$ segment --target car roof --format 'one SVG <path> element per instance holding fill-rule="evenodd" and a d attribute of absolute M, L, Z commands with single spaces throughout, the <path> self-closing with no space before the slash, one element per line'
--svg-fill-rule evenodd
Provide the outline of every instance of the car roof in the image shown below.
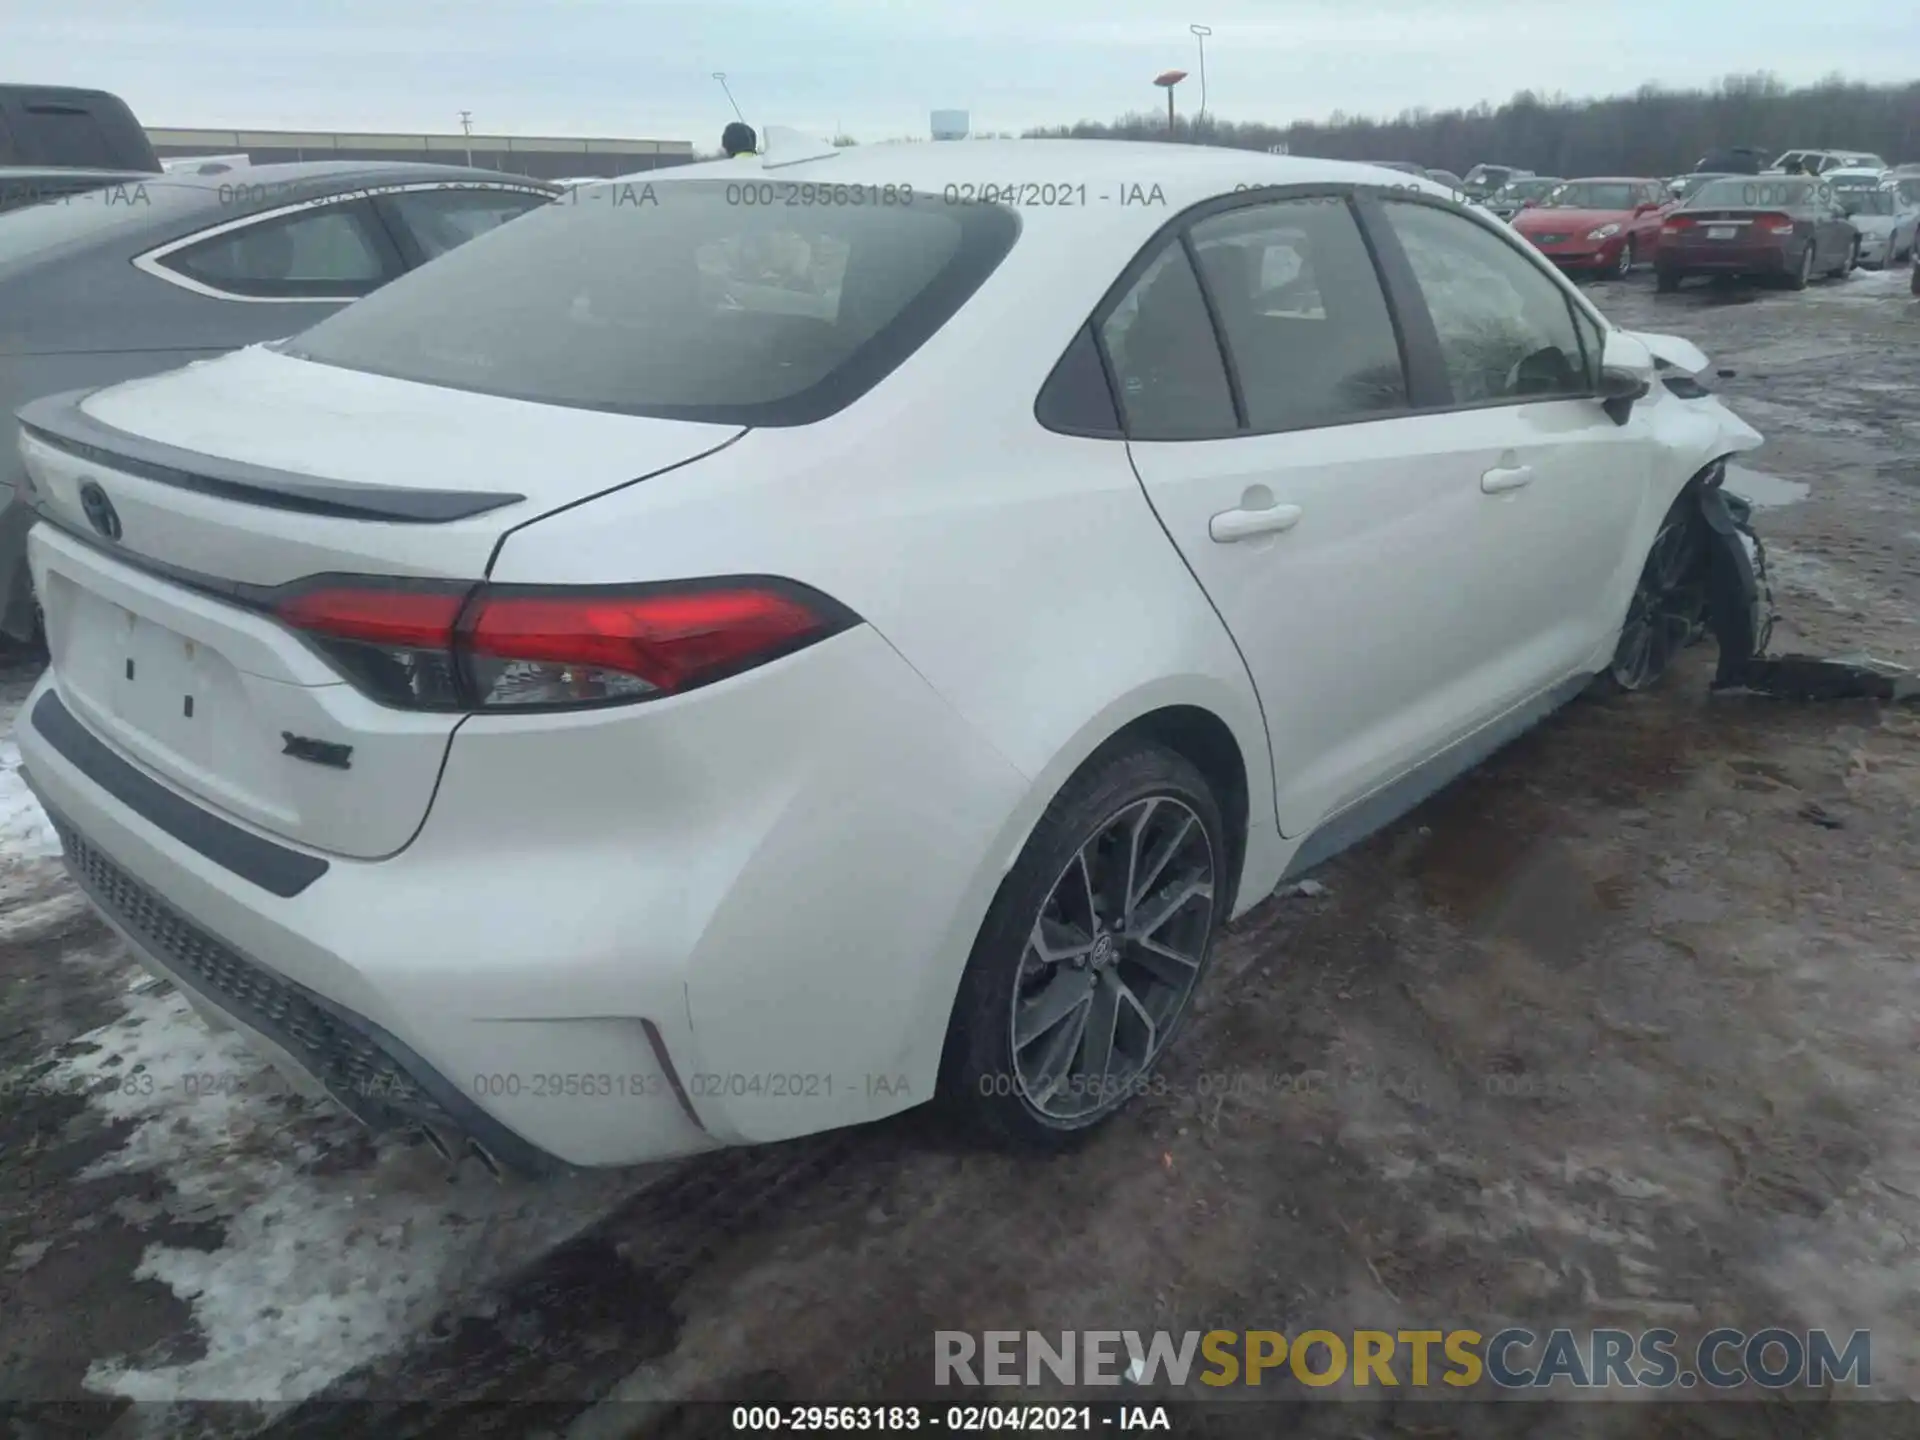
<path fill-rule="evenodd" d="M 1603 175 L 1601 176 L 1586 176 L 1572 177 L 1567 183 L 1645 184 L 1659 183 L 1654 177 L 1642 176 L 1625 176 Z"/>
<path fill-rule="evenodd" d="M 1163 221 L 1171 212 L 1243 184 L 1277 186 L 1318 183 L 1379 184 L 1385 167 L 1374 163 L 1271 154 L 1238 148 L 1092 139 L 1027 139 L 999 141 L 921 141 L 848 147 L 820 157 L 771 166 L 724 159 L 619 176 L 619 184 L 670 183 L 682 179 L 724 178 L 737 181 L 818 183 L 910 184 L 917 190 L 945 191 L 946 186 L 1005 189 L 1011 186 L 1086 186 L 1088 203 L 1117 204 L 1116 196 L 1160 187 L 1166 204 L 1153 203 Z M 1446 198 L 1447 188 L 1395 170 L 1395 182 Z"/>

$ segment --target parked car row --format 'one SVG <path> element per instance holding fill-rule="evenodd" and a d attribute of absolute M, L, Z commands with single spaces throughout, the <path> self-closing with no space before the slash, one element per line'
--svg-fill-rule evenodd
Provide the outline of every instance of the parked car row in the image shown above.
<path fill-rule="evenodd" d="M 1655 266 L 1661 289 L 1672 290 L 1694 275 L 1756 275 L 1776 278 L 1801 289 L 1816 275 L 1843 275 L 1855 267 L 1880 268 L 1913 260 L 1920 226 L 1920 175 L 1897 177 L 1862 165 L 1830 170 L 1817 177 L 1786 173 L 1738 174 L 1697 173 L 1667 181 L 1645 177 L 1599 177 L 1548 183 L 1536 177 L 1509 181 L 1487 204 L 1553 261 L 1568 270 L 1623 278 L 1642 262 Z"/>

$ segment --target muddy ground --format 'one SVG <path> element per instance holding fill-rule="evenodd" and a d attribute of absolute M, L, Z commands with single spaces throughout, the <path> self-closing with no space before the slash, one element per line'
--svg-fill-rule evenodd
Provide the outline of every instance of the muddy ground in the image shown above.
<path fill-rule="evenodd" d="M 1318 872 L 1324 891 L 1270 900 L 1233 928 L 1157 1096 L 1145 1099 L 1077 1152 L 1044 1162 L 982 1153 L 916 1114 L 856 1133 L 631 1175 L 505 1187 L 383 1143 L 287 1094 L 162 990 L 140 990 L 117 947 L 71 896 L 28 809 L 0 823 L 0 1327 L 0 1399 L 116 1403 L 21 1413 L 70 1433 L 156 1433 L 178 1413 L 127 1401 L 540 1398 L 557 1404 L 492 1426 L 594 1438 L 658 1428 L 658 1415 L 618 1403 L 707 1397 L 841 1400 L 930 1395 L 934 1330 L 1573 1328 L 1871 1329 L 1876 1395 L 1920 1396 L 1920 708 L 1709 696 L 1710 642 L 1653 694 L 1579 702 L 1383 835 Z M 1749 465 L 1774 572 L 1780 649 L 1862 651 L 1920 667 L 1920 312 L 1900 271 L 1788 292 L 1714 288 L 1656 297 L 1647 275 L 1593 289 L 1622 324 L 1687 335 L 1736 374 L 1713 382 L 1769 439 Z M 1580 1434 L 1815 1434 L 1819 1412 L 1689 1407 L 1691 1419 L 1588 1404 Z M 1373 1415 L 1363 1433 L 1533 1433 L 1517 1418 Z M 1274 1433 L 1361 1434 L 1352 1406 L 1315 1403 L 1273 1412 Z M 337 1413 L 221 1410 L 217 1428 L 325 1434 Z M 433 1433 L 435 1422 L 379 1408 L 356 1412 L 366 1433 Z M 16 666 L 0 691 L 11 710 L 32 678 Z"/>

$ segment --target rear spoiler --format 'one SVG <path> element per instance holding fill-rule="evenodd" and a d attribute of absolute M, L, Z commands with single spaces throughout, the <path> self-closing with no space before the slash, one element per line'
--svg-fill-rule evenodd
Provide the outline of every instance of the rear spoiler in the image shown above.
<path fill-rule="evenodd" d="M 524 501 L 527 497 L 515 493 L 427 489 L 326 480 L 313 476 L 195 452 L 117 429 L 87 415 L 82 402 L 103 386 L 70 391 L 29 402 L 18 410 L 23 446 L 30 439 L 104 467 L 175 487 L 240 503 L 344 519 L 434 525 L 467 518 Z"/>

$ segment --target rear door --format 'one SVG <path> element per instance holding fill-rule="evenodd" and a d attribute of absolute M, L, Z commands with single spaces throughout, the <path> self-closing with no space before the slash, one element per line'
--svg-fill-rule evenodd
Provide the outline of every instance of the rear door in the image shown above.
<path fill-rule="evenodd" d="M 1408 368 L 1374 263 L 1347 197 L 1306 192 L 1294 198 L 1221 209 L 1151 257 L 1100 329 L 1122 396 L 1132 458 L 1153 507 L 1238 642 L 1260 696 L 1272 742 L 1281 830 L 1294 836 L 1432 752 L 1486 708 L 1491 693 L 1508 691 L 1532 621 L 1527 605 L 1506 603 L 1499 511 L 1504 502 L 1481 492 L 1486 445 L 1458 446 L 1452 418 L 1420 411 L 1441 401 L 1429 372 L 1410 394 Z M 1223 366 L 1211 314 L 1233 365 Z"/>

